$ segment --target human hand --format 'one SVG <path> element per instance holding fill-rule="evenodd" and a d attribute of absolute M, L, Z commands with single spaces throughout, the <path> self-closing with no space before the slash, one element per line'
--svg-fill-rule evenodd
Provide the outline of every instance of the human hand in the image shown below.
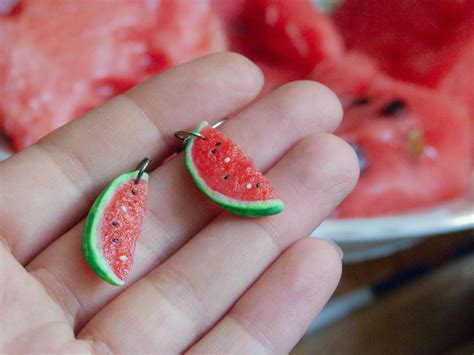
<path fill-rule="evenodd" d="M 208 56 L 170 70 L 153 78 L 51 134 L 37 144 L 0 163 L 0 230 L 4 243 L 0 243 L 0 348 L 1 352 L 128 353 L 282 353 L 291 350 L 338 284 L 341 269 L 340 255 L 330 243 L 307 237 L 353 188 L 358 176 L 358 164 L 354 153 L 346 143 L 331 134 L 341 119 L 342 111 L 337 99 L 329 90 L 314 82 L 290 83 L 255 101 L 263 82 L 262 74 L 254 65 L 239 55 L 226 53 Z M 135 253 L 135 263 L 124 287 L 114 287 L 99 279 L 85 262 L 81 249 L 81 237 L 85 216 L 93 201 L 108 182 L 118 175 L 131 169 L 146 155 L 156 163 L 167 157 L 177 145 L 172 132 L 192 127 L 201 120 L 215 121 L 236 112 L 240 112 L 219 128 L 247 152 L 270 179 L 287 208 L 279 215 L 256 219 L 243 219 L 222 211 L 199 191 L 185 169 L 182 155 L 150 172 L 148 210 Z"/>

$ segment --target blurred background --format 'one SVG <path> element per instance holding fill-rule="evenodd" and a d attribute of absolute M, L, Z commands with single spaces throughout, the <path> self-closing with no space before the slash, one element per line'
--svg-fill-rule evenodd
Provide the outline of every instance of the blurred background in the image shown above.
<path fill-rule="evenodd" d="M 474 174 L 474 0 L 0 0 L 0 160 L 26 148 L 50 132 L 155 74 L 202 55 L 223 51 L 236 51 L 250 58 L 262 69 L 266 80 L 262 95 L 291 80 L 315 80 L 331 88 L 339 97 L 344 109 L 344 120 L 336 133 L 350 143 L 359 157 L 361 177 L 355 190 L 312 235 L 332 239 L 343 248 L 345 265 L 341 282 L 333 298 L 295 349 L 294 354 L 395 354 L 474 354 Z"/>

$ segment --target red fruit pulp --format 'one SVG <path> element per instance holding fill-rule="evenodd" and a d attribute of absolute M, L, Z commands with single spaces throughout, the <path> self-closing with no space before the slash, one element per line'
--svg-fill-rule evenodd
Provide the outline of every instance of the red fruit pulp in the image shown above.
<path fill-rule="evenodd" d="M 471 153 L 474 158 L 474 91 L 471 86 L 474 81 L 474 0 L 405 0 L 391 1 L 369 0 L 346 0 L 334 15 L 334 19 L 344 38 L 348 47 L 364 51 L 374 57 L 385 71 L 396 78 L 431 87 L 457 100 L 460 105 L 464 105 L 471 117 Z"/>
<path fill-rule="evenodd" d="M 154 74 L 170 67 L 208 53 L 226 49 L 223 34 L 206 0 L 197 1 L 177 0 L 103 0 L 99 1 L 53 0 L 21 0 L 21 12 L 14 16 L 0 17 L 0 128 L 10 138 L 15 149 L 19 150 L 35 142 L 49 132 Z"/>
<path fill-rule="evenodd" d="M 342 54 L 343 50 L 342 40 L 330 21 L 325 15 L 319 13 L 309 0 L 294 1 L 274 0 L 243 0 L 228 2 L 213 0 L 213 7 L 224 23 L 231 49 L 247 56 L 256 62 L 264 72 L 266 81 L 263 93 L 291 80 L 303 79 L 309 74 L 316 64 L 325 59 L 336 57 Z"/>
<path fill-rule="evenodd" d="M 277 199 L 278 198 L 276 193 L 266 177 L 256 169 L 251 159 L 229 139 L 217 130 L 209 126 L 205 126 L 200 132 L 207 139 L 196 138 L 193 140 L 192 155 L 193 162 L 200 177 L 210 189 L 227 197 L 241 201 L 260 201 Z"/>
<path fill-rule="evenodd" d="M 322 65 L 313 73 L 313 78 L 323 83 L 337 93 L 345 107 L 344 121 L 336 133 L 357 147 L 365 165 L 356 188 L 338 208 L 337 215 L 343 217 L 370 216 L 390 213 L 423 207 L 462 195 L 469 190 L 469 163 L 468 118 L 460 107 L 444 96 L 426 88 L 393 80 L 381 74 L 369 59 L 354 54 Z"/>
<path fill-rule="evenodd" d="M 133 256 L 137 239 L 140 234 L 141 228 L 146 212 L 146 205 L 148 186 L 147 181 L 141 180 L 137 185 L 134 178 L 126 183 L 121 185 L 116 192 L 103 213 L 103 218 L 99 230 L 99 246 L 103 254 L 109 265 L 119 279 L 125 280 L 133 264 Z"/>

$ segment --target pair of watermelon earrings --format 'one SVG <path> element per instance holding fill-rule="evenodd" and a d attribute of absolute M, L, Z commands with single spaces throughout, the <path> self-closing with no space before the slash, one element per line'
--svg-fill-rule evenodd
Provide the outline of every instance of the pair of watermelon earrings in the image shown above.
<path fill-rule="evenodd" d="M 183 143 L 179 150 L 184 150 L 186 167 L 199 189 L 207 196 L 226 210 L 243 217 L 259 217 L 277 214 L 284 210 L 284 206 L 266 177 L 256 169 L 251 159 L 228 138 L 206 122 L 202 122 L 192 132 L 182 131 L 174 133 Z M 145 172 L 151 160 L 145 158 L 138 165 L 135 171 L 125 173 L 113 180 L 97 198 L 89 212 L 83 232 L 82 247 L 86 261 L 95 273 L 104 280 L 113 285 L 123 285 L 133 263 L 133 254 L 145 215 L 149 175 Z"/>

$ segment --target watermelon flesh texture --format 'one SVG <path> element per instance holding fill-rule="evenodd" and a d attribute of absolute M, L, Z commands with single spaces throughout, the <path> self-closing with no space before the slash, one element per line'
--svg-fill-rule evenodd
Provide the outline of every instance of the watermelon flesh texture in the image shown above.
<path fill-rule="evenodd" d="M 146 204 L 148 188 L 148 174 L 144 174 L 137 184 L 136 180 L 138 170 L 118 176 L 102 193 L 95 202 L 88 215 L 83 235 L 83 250 L 86 260 L 93 270 L 104 280 L 114 285 L 122 285 L 126 278 L 133 264 L 133 256 L 137 239 L 140 234 L 141 228 L 146 212 Z"/>
<path fill-rule="evenodd" d="M 471 117 L 471 153 L 474 158 L 474 91 L 471 86 L 474 80 L 474 0 L 419 0 L 415 2 L 411 0 L 388 1 L 372 0 L 346 0 L 334 15 L 335 22 L 349 48 L 365 51 L 378 61 L 382 68 L 393 77 L 430 87 L 446 94 L 465 106 Z"/>
<path fill-rule="evenodd" d="M 356 0 L 347 0 L 334 12 L 334 20 L 344 39 L 349 49 L 363 50 L 377 60 L 383 69 L 396 78 L 421 84 L 428 86 L 435 87 L 445 79 L 463 56 L 462 54 L 467 47 L 472 48 L 472 40 L 474 33 L 474 2 L 470 0 L 408 0 L 389 1 L 369 0 L 360 1 Z"/>
<path fill-rule="evenodd" d="M 193 131 L 202 134 L 205 138 L 191 136 L 186 145 L 186 165 L 190 173 L 200 190 L 222 207 L 236 214 L 247 217 L 256 217 L 280 213 L 284 208 L 275 191 L 266 177 L 256 169 L 251 159 L 228 138 L 204 121 Z"/>
<path fill-rule="evenodd" d="M 214 10 L 222 20 L 229 42 L 230 49 L 246 56 L 255 62 L 262 70 L 265 76 L 265 86 L 262 95 L 280 85 L 293 80 L 304 79 L 318 63 L 325 59 L 339 57 L 343 51 L 342 39 L 328 18 L 322 14 L 307 0 L 296 1 L 274 0 L 248 0 L 226 1 L 214 0 L 212 4 Z"/>
<path fill-rule="evenodd" d="M 429 89 L 423 87 L 394 80 L 383 75 L 370 59 L 362 55 L 353 53 L 337 61 L 332 61 L 321 65 L 313 72 L 312 77 L 331 88 L 339 97 L 345 109 L 344 120 L 336 133 L 357 148 L 362 170 L 358 184 L 354 190 L 337 209 L 336 217 L 355 217 L 381 215 L 425 207 L 463 195 L 469 191 L 469 149 L 468 118 L 463 110 L 450 99 Z"/>
<path fill-rule="evenodd" d="M 0 128 L 10 139 L 14 148 L 19 150 L 33 143 L 51 131 L 156 73 L 205 54 L 226 49 L 225 39 L 216 16 L 212 12 L 208 1 L 166 0 L 152 0 L 146 1 L 124 0 L 77 1 L 73 0 L 21 0 L 19 13 L 0 17 Z"/>

